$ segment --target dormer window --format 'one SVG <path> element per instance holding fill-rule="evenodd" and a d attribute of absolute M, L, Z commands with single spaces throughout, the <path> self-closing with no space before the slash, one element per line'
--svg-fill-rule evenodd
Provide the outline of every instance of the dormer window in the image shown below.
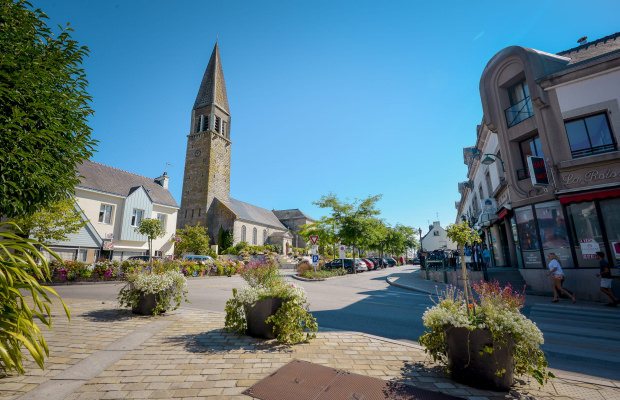
<path fill-rule="evenodd" d="M 530 97 L 529 89 L 525 80 L 523 80 L 508 88 L 508 95 L 511 106 L 505 110 L 505 114 L 507 126 L 511 127 L 533 116 L 534 115 Z"/>

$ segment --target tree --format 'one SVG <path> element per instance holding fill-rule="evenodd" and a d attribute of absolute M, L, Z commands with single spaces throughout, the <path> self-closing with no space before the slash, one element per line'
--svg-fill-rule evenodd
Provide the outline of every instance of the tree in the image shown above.
<path fill-rule="evenodd" d="M 91 99 L 86 90 L 87 82 L 84 70 L 80 68 L 83 59 L 88 53 L 88 49 L 71 39 L 69 25 L 55 36 L 43 20 L 48 17 L 39 9 L 33 10 L 30 4 L 22 0 L 0 0 L 0 215 L 11 217 L 31 214 L 60 200 L 69 198 L 80 179 L 75 172 L 77 164 L 91 156 L 96 141 L 91 139 L 87 119 L 93 112 L 89 106 Z"/>
<path fill-rule="evenodd" d="M 152 240 L 163 237 L 167 233 L 161 221 L 157 219 L 149 218 L 145 218 L 140 221 L 139 226 L 135 230 L 136 232 L 147 236 L 148 240 L 149 252 L 149 263 L 151 270 L 153 266 L 152 259 Z"/>
<path fill-rule="evenodd" d="M 324 216 L 319 220 L 307 225 L 303 225 L 298 234 L 303 238 L 305 242 L 310 242 L 310 236 L 318 236 L 318 243 L 323 248 L 330 245 L 335 245 L 338 240 L 334 226 L 334 221 L 330 218 Z"/>
<path fill-rule="evenodd" d="M 30 4 L 22 0 L 0 0 L 0 215 L 11 218 L 34 213 L 62 199 L 69 199 L 80 179 L 75 172 L 78 164 L 91 156 L 96 141 L 91 139 L 87 119 L 93 113 L 89 107 L 90 97 L 86 91 L 87 81 L 81 64 L 88 50 L 71 39 L 68 26 L 55 37 L 42 19 L 48 18 L 40 9 L 33 10 Z M 44 358 L 50 354 L 40 328 L 34 322 L 35 317 L 47 326 L 51 326 L 50 294 L 57 295 L 51 288 L 42 286 L 29 272 L 41 280 L 50 280 L 50 271 L 44 256 L 36 249 L 39 244 L 35 239 L 24 238 L 21 229 L 13 223 L 2 223 L 0 227 L 0 334 L 0 369 L 9 372 L 25 373 L 22 364 L 22 351 L 28 351 L 40 367 L 44 369 Z M 70 318 L 69 310 L 63 304 L 66 315 Z M 60 258 L 50 251 L 51 257 Z"/>
<path fill-rule="evenodd" d="M 229 230 L 224 230 L 220 225 L 220 228 L 218 234 L 218 241 L 220 253 L 223 250 L 230 248 L 233 245 L 234 241 L 233 232 Z"/>
<path fill-rule="evenodd" d="M 175 253 L 181 254 L 185 252 L 190 252 L 198 255 L 207 254 L 209 247 L 209 238 L 207 234 L 207 228 L 202 226 L 201 227 L 199 222 L 196 226 L 190 226 L 186 225 L 184 229 L 178 229 L 176 234 L 181 240 L 180 244 L 178 243 L 180 251 L 175 250 Z"/>
<path fill-rule="evenodd" d="M 463 221 L 459 224 L 450 224 L 446 229 L 447 233 L 447 237 L 457 244 L 460 250 L 461 263 L 463 280 L 465 298 L 468 312 L 469 314 L 469 304 L 468 291 L 470 293 L 468 277 L 464 255 L 464 246 L 468 243 L 472 244 L 480 241 L 479 234 L 473 229 L 469 225 L 467 221 Z"/>
<path fill-rule="evenodd" d="M 13 220 L 21 229 L 25 237 L 31 237 L 43 244 L 49 245 L 53 242 L 65 241 L 68 234 L 77 233 L 86 223 L 86 219 L 83 214 L 75 209 L 73 199 L 62 199 L 48 207 L 30 215 L 18 217 Z"/>

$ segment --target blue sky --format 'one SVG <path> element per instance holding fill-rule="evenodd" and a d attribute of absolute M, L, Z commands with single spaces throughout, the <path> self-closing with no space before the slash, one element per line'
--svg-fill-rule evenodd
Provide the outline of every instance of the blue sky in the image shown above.
<path fill-rule="evenodd" d="M 506 46 L 519 45 L 553 53 L 577 46 L 577 38 L 587 35 L 591 41 L 618 31 L 617 17 L 620 7 L 618 1 L 522 1 L 430 2 L 400 1 L 128 1 L 99 0 L 33 1 L 33 6 L 42 8 L 50 18 L 49 25 L 71 23 L 74 38 L 91 49 L 85 64 L 95 114 L 91 122 L 94 138 L 100 141 L 92 160 L 152 178 L 160 175 L 169 161 L 170 190 L 180 205 L 185 152 L 191 109 L 217 37 L 219 42 L 231 113 L 232 164 L 231 197 L 270 209 L 299 208 L 316 219 L 326 213 L 311 204 L 329 191 L 349 200 L 383 193 L 379 206 L 387 223 L 427 228 L 438 217 L 444 227 L 456 219 L 457 182 L 466 179 L 461 148 L 475 144 L 476 127 L 482 117 L 478 85 L 480 76 L 490 57 Z"/>

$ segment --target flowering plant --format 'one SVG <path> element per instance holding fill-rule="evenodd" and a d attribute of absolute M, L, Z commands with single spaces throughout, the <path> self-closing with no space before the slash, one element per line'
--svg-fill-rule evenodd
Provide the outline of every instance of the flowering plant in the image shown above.
<path fill-rule="evenodd" d="M 533 321 L 524 316 L 520 311 L 524 303 L 524 294 L 514 290 L 510 285 L 503 287 L 497 282 L 482 282 L 473 285 L 473 291 L 478 300 L 473 297 L 470 302 L 466 302 L 463 293 L 451 285 L 439 296 L 439 300 L 436 305 L 426 310 L 423 316 L 424 327 L 431 329 L 419 338 L 419 343 L 426 347 L 425 351 L 431 355 L 435 361 L 447 362 L 447 350 L 445 338 L 445 330 L 449 327 L 462 327 L 472 331 L 476 329 L 488 329 L 491 333 L 494 342 L 506 342 L 506 336 L 510 336 L 514 341 L 515 345 L 514 360 L 514 372 L 518 375 L 530 375 L 542 385 L 554 376 L 547 368 L 547 362 L 540 346 L 544 342 L 542 333 Z M 504 371 L 496 371 L 501 375 Z"/>
<path fill-rule="evenodd" d="M 182 301 L 187 301 L 187 281 L 182 272 L 175 270 L 169 270 L 164 272 L 158 273 L 144 272 L 128 274 L 126 277 L 127 284 L 121 289 L 117 298 L 121 306 L 132 307 L 137 307 L 141 294 L 156 294 L 159 299 L 157 305 L 153 311 L 154 316 L 168 309 L 173 310 L 178 308 Z M 171 303 L 174 304 L 169 308 Z"/>
<path fill-rule="evenodd" d="M 227 301 L 225 309 L 226 313 L 225 327 L 228 332 L 234 332 L 240 334 L 246 334 L 247 324 L 246 312 L 248 307 L 260 300 L 271 298 L 279 298 L 284 300 L 281 306 L 276 313 L 268 317 L 265 322 L 273 324 L 274 332 L 278 341 L 285 344 L 292 344 L 300 342 L 306 342 L 315 337 L 318 326 L 315 319 L 309 311 L 309 306 L 305 290 L 283 279 L 276 268 L 274 263 L 270 262 L 264 265 L 256 264 L 248 264 L 240 273 L 249 285 L 239 290 L 233 288 L 233 297 Z"/>

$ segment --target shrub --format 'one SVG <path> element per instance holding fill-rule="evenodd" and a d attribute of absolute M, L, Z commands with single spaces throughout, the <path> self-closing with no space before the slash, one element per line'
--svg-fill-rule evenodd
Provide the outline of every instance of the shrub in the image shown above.
<path fill-rule="evenodd" d="M 311 271 L 314 272 L 314 269 L 312 265 L 306 261 L 302 261 L 304 262 L 299 263 L 297 267 L 297 271 L 298 275 L 303 276 L 307 271 Z"/>

